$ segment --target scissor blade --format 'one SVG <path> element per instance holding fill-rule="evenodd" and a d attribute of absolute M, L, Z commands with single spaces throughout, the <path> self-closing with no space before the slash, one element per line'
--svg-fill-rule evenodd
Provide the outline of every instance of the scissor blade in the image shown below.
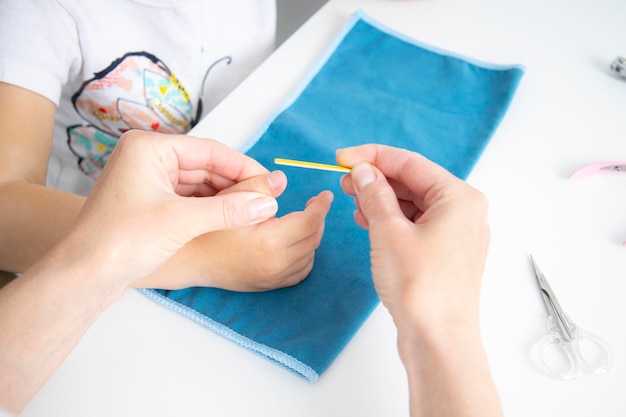
<path fill-rule="evenodd" d="M 531 261 L 534 269 L 535 275 L 536 280 L 546 308 L 548 315 L 556 315 L 556 311 L 554 310 L 554 306 L 550 300 L 550 296 L 551 290 L 544 275 L 539 268 L 531 254 L 529 256 Z"/>
<path fill-rule="evenodd" d="M 569 343 L 573 338 L 573 334 L 566 321 L 564 315 L 564 313 L 552 289 L 545 276 L 541 271 L 534 260 L 531 254 L 530 258 L 534 268 L 536 278 L 548 315 L 556 317 L 560 327 L 563 332 L 563 336 Z"/>
<path fill-rule="evenodd" d="M 535 261 L 532 255 L 529 255 L 531 261 L 535 272 L 535 276 L 536 276 L 538 280 L 540 275 L 543 276 L 542 272 L 541 271 Z"/>
<path fill-rule="evenodd" d="M 626 165 L 610 165 L 608 166 L 607 166 L 600 168 L 600 170 L 605 171 L 609 171 L 622 172 L 626 171 Z"/>

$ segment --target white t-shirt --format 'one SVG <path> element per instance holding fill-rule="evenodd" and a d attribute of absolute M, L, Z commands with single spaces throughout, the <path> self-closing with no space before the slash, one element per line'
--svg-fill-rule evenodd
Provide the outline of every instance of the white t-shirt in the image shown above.
<path fill-rule="evenodd" d="M 120 135 L 125 131 L 133 128 L 185 134 L 201 116 L 214 106 L 271 53 L 274 47 L 276 13 L 274 0 L 0 0 L 0 80 L 34 91 L 57 104 L 52 153 L 48 170 L 48 186 L 85 195 L 89 192 Z"/>

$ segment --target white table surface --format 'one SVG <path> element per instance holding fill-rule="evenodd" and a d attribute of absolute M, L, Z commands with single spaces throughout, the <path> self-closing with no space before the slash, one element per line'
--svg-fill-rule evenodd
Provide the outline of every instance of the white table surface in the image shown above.
<path fill-rule="evenodd" d="M 429 44 L 488 62 L 525 65 L 526 71 L 509 111 L 468 181 L 485 192 L 491 204 L 492 245 L 485 276 L 482 303 L 483 338 L 507 416 L 626 416 L 626 338 L 621 319 L 626 318 L 626 247 L 621 246 L 626 237 L 626 174 L 603 175 L 574 181 L 567 179 L 573 170 L 592 162 L 626 159 L 626 83 L 611 75 L 607 67 L 618 54 L 626 54 L 626 1 L 618 0 L 331 0 L 195 129 L 194 134 L 216 138 L 236 147 L 252 135 L 287 95 L 355 9 L 361 9 L 391 27 Z M 395 331 L 387 312 L 380 306 L 318 382 L 311 384 L 147 299 L 137 291 L 130 291 L 97 322 L 22 415 L 29 416 L 369 416 L 408 416 L 405 373 L 396 355 Z M 615 351 L 614 367 L 608 375 L 586 376 L 569 383 L 546 378 L 535 366 L 531 354 L 534 342 L 546 332 L 545 315 L 528 260 L 531 252 L 551 281 L 563 307 L 580 326 L 603 336 Z"/>

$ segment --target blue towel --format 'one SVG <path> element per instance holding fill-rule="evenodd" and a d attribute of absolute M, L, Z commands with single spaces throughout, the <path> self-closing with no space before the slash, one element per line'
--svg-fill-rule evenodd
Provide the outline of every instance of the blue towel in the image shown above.
<path fill-rule="evenodd" d="M 208 288 L 193 288 L 174 291 L 144 290 L 150 297 L 212 330 L 298 374 L 309 381 L 316 381 L 351 339 L 379 302 L 371 278 L 368 235 L 353 222 L 354 202 L 340 190 L 340 174 L 277 166 L 272 163 L 275 157 L 334 163 L 335 149 L 370 142 L 382 143 L 417 151 L 442 165 L 459 177 L 465 178 L 473 167 L 506 111 L 523 72 L 519 66 L 495 66 L 460 57 L 419 43 L 387 28 L 360 12 L 356 11 L 321 59 L 288 100 L 250 140 L 243 150 L 270 169 L 283 169 L 289 180 L 288 188 L 279 199 L 279 215 L 303 209 L 307 199 L 325 189 L 333 190 L 335 198 L 326 222 L 325 234 L 316 255 L 315 265 L 308 278 L 294 287 L 261 293 L 240 293 Z"/>

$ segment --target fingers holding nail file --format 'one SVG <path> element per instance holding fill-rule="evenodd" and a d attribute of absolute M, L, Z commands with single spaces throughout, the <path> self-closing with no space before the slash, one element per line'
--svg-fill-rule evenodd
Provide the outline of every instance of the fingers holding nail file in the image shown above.
<path fill-rule="evenodd" d="M 274 158 L 274 164 L 295 167 L 311 169 L 330 171 L 338 172 L 347 173 L 351 172 L 351 169 L 346 167 L 341 166 L 322 163 L 303 161 L 281 158 Z"/>

